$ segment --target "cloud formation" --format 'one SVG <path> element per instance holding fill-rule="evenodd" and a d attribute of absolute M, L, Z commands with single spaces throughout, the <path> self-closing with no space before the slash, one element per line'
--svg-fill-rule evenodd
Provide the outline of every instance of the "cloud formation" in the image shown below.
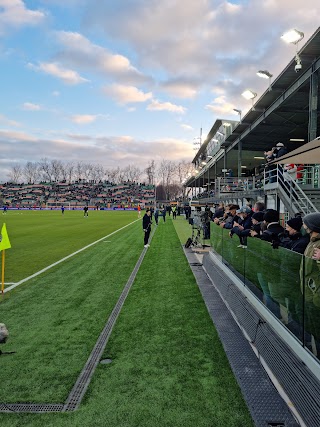
<path fill-rule="evenodd" d="M 0 0 L 0 35 L 5 33 L 8 29 L 19 29 L 25 26 L 32 26 L 40 24 L 45 19 L 45 15 L 43 12 L 29 9 L 28 10 L 22 0 Z"/>
<path fill-rule="evenodd" d="M 152 111 L 166 111 L 180 114 L 184 114 L 187 110 L 185 107 L 176 105 L 170 102 L 161 102 L 155 99 L 154 98 L 148 106 L 147 105 L 147 110 Z"/>
<path fill-rule="evenodd" d="M 138 103 L 145 102 L 153 97 L 151 92 L 144 93 L 136 87 L 132 86 L 128 86 L 117 84 L 111 84 L 113 85 L 103 87 L 103 92 L 108 96 L 115 100 L 118 104 Z"/>
<path fill-rule="evenodd" d="M 29 68 L 34 70 L 43 72 L 46 74 L 51 75 L 61 80 L 66 84 L 72 85 L 76 85 L 89 82 L 90 81 L 80 76 L 76 71 L 69 69 L 64 68 L 64 67 L 57 63 L 40 63 L 39 65 L 35 65 L 30 63 L 28 65 Z"/>

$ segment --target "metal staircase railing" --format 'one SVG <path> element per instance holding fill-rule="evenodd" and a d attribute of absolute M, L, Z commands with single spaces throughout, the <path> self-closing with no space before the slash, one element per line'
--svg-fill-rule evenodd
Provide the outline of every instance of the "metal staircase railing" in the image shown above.
<path fill-rule="evenodd" d="M 275 191 L 291 215 L 293 215 L 299 212 L 304 215 L 318 211 L 317 207 L 313 203 L 297 182 L 288 174 L 284 173 L 283 168 L 279 165 L 274 165 L 271 169 L 265 170 L 264 177 L 264 188 L 266 192 Z"/>

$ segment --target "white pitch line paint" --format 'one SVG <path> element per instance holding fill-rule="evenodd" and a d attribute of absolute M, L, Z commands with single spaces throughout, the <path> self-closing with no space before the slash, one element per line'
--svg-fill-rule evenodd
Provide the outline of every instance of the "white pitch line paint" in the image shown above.
<path fill-rule="evenodd" d="M 134 221 L 109 234 L 109 235 L 105 236 L 86 246 L 67 256 L 52 264 L 37 272 L 30 276 L 19 281 L 4 289 L 4 293 L 6 293 L 29 280 L 39 275 L 53 267 L 61 263 L 77 254 L 98 243 L 122 230 L 133 224 L 138 221 L 140 220 L 138 219 Z"/>

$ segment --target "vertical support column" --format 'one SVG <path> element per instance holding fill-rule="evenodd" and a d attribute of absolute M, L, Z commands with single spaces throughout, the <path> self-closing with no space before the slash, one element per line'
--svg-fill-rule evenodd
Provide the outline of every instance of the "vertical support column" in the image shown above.
<path fill-rule="evenodd" d="M 318 71 L 311 73 L 310 82 L 309 107 L 309 116 L 308 137 L 308 141 L 311 141 L 317 137 L 317 129 L 318 99 L 319 77 Z"/>
<path fill-rule="evenodd" d="M 237 177 L 238 175 L 238 182 L 241 178 L 241 172 L 242 172 L 241 168 L 242 164 L 242 141 L 240 140 L 238 144 L 238 172 Z"/>

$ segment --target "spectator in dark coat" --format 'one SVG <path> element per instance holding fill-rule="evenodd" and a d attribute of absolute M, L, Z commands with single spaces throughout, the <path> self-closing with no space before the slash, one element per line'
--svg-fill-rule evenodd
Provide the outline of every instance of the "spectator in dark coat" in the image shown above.
<path fill-rule="evenodd" d="M 273 209 L 270 209 L 265 212 L 263 217 L 263 221 L 266 226 L 266 229 L 262 232 L 260 236 L 255 231 L 251 232 L 251 236 L 258 237 L 262 240 L 269 241 L 267 242 L 279 241 L 279 234 L 281 234 L 284 232 L 284 228 L 280 225 L 279 220 L 279 212 Z"/>
<path fill-rule="evenodd" d="M 288 220 L 285 227 L 286 231 L 281 235 L 279 237 L 280 240 L 279 243 L 274 245 L 274 247 L 280 246 L 293 251 L 303 254 L 310 240 L 310 235 L 302 235 L 301 230 L 303 221 L 301 217 L 296 217 Z"/>
<path fill-rule="evenodd" d="M 252 220 L 253 210 L 246 206 L 244 206 L 235 212 L 239 218 L 238 221 L 234 221 L 233 226 L 233 227 L 230 232 L 230 237 L 232 237 L 234 233 L 235 235 L 236 233 L 239 237 L 240 241 L 240 245 L 238 247 L 246 248 L 246 238 L 249 236 L 252 225 Z"/>

